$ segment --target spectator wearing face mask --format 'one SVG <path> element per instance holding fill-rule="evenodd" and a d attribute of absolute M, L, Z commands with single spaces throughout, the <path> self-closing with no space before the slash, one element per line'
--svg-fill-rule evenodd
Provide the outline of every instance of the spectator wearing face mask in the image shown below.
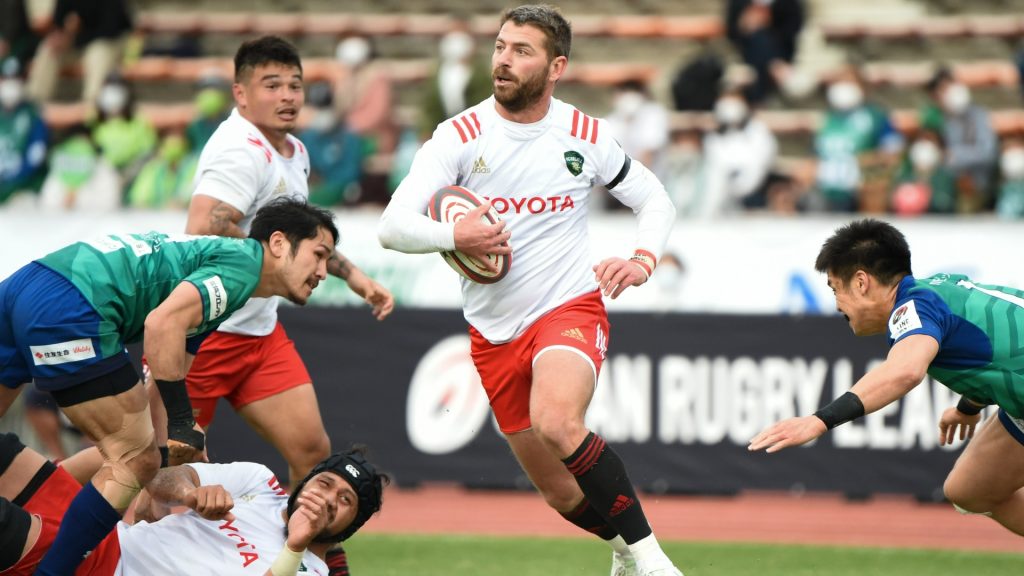
<path fill-rule="evenodd" d="M 335 83 L 334 101 L 338 117 L 343 119 L 349 130 L 363 137 L 367 154 L 393 152 L 397 141 L 397 126 L 394 121 L 394 111 L 392 82 L 384 67 L 375 61 L 376 55 L 373 45 L 369 39 L 361 36 L 351 36 L 341 41 L 336 48 L 336 58 L 338 62 L 338 77 Z"/>
<path fill-rule="evenodd" d="M 96 100 L 97 117 L 92 136 L 104 159 L 116 169 L 126 184 L 130 183 L 150 154 L 155 150 L 157 143 L 157 133 L 151 124 L 144 118 L 136 113 L 133 93 L 129 85 L 119 75 L 111 75 L 101 88 Z"/>
<path fill-rule="evenodd" d="M 19 62 L 13 56 L 0 61 L 0 204 L 16 193 L 23 191 L 37 192 L 45 178 L 49 131 L 36 106 L 25 98 L 25 86 Z"/>
<path fill-rule="evenodd" d="M 361 193 L 359 184 L 363 169 L 363 150 L 361 138 L 350 130 L 337 116 L 333 105 L 332 88 L 327 82 L 318 82 L 309 86 L 306 103 L 313 113 L 310 120 L 298 136 L 305 144 L 309 155 L 311 171 L 309 178 L 309 202 L 323 206 L 331 206 L 358 201 Z"/>
<path fill-rule="evenodd" d="M 675 206 L 678 218 L 704 218 L 718 215 L 721 211 L 720 198 L 710 198 L 706 184 L 707 164 L 703 148 L 704 134 L 697 126 L 676 128 L 671 131 L 669 146 L 666 151 L 663 183 L 670 198 Z"/>
<path fill-rule="evenodd" d="M 666 108 L 652 98 L 646 85 L 638 80 L 627 80 L 615 86 L 613 101 L 613 109 L 606 119 L 612 131 L 613 136 L 623 148 L 627 155 L 648 167 L 660 178 L 663 172 L 662 157 L 668 142 L 669 117 Z"/>
<path fill-rule="evenodd" d="M 901 215 L 908 216 L 926 213 L 953 213 L 956 209 L 956 194 L 955 179 L 944 163 L 945 149 L 941 134 L 933 129 L 924 128 L 917 133 L 909 147 L 906 156 L 895 177 L 891 200 L 892 211 Z"/>
<path fill-rule="evenodd" d="M 776 139 L 766 125 L 754 116 L 746 99 L 740 90 L 728 90 L 721 95 L 714 106 L 715 129 L 706 135 L 704 145 L 708 166 L 708 186 L 717 189 L 711 196 L 721 197 L 726 210 L 766 208 L 767 202 L 767 192 L 771 171 L 775 163 L 778 147 Z"/>
<path fill-rule="evenodd" d="M 439 44 L 439 61 L 436 69 L 428 80 L 420 115 L 419 131 L 422 136 L 429 137 L 435 127 L 447 119 L 452 118 L 471 106 L 475 105 L 490 96 L 492 91 L 491 71 L 488 63 L 485 59 L 477 57 L 474 38 L 469 31 L 468 22 L 460 19 L 452 31 L 443 36 Z"/>
<path fill-rule="evenodd" d="M 950 70 L 944 68 L 939 70 L 926 86 L 933 103 L 921 111 L 921 124 L 941 130 L 946 144 L 946 164 L 956 179 L 958 194 L 958 211 L 962 213 L 974 213 L 990 209 L 992 197 L 991 180 L 998 154 L 998 140 L 987 111 L 971 102 L 970 89 L 964 84 L 956 80 Z"/>
<path fill-rule="evenodd" d="M 848 64 L 834 77 L 827 89 L 828 108 L 814 139 L 814 150 L 817 161 L 816 182 L 818 193 L 815 200 L 819 206 L 810 206 L 832 212 L 853 212 L 860 210 L 875 212 L 885 211 L 891 174 L 903 145 L 902 137 L 894 128 L 887 112 L 878 105 L 866 102 L 864 89 L 857 68 Z"/>
<path fill-rule="evenodd" d="M 1007 219 L 1019 219 L 1024 218 L 1024 135 L 1019 134 L 1006 138 L 1000 158 L 1000 170 L 1002 178 L 996 201 L 996 212 L 999 217 Z"/>

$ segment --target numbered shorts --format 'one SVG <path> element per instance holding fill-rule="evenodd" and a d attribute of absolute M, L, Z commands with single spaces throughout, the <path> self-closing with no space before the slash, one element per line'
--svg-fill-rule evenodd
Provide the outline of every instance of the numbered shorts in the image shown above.
<path fill-rule="evenodd" d="M 472 357 L 500 428 L 506 435 L 531 428 L 529 409 L 534 362 L 541 353 L 550 349 L 568 350 L 578 354 L 590 364 L 594 372 L 595 384 L 608 346 L 609 323 L 600 292 L 594 291 L 569 301 L 541 317 L 516 339 L 503 344 L 491 344 L 475 328 L 469 327 Z"/>
<path fill-rule="evenodd" d="M 115 372 L 125 372 L 131 363 L 118 335 L 116 339 L 119 343 L 107 357 L 103 356 L 100 344 L 104 322 L 102 318 L 76 287 L 64 277 L 41 264 L 33 262 L 20 269 L 0 284 L 0 383 L 12 389 L 33 380 L 40 390 L 51 392 L 61 391 Z M 134 377 L 128 389 L 138 381 Z"/>
<path fill-rule="evenodd" d="M 187 375 L 186 382 L 196 422 L 206 428 L 212 421 L 217 401 L 220 397 L 227 399 L 235 410 L 255 401 L 261 400 L 304 384 L 311 383 L 311 378 L 292 341 L 279 321 L 272 332 L 265 336 L 249 336 L 217 331 L 209 334 L 203 342 Z"/>

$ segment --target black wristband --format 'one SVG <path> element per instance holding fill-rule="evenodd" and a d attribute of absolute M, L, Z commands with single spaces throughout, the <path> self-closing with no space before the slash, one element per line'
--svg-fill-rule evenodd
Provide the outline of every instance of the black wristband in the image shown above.
<path fill-rule="evenodd" d="M 173 381 L 155 380 L 167 413 L 168 425 L 187 425 L 187 428 L 192 428 L 195 424 L 190 401 L 188 396 L 185 379 Z"/>
<path fill-rule="evenodd" d="M 978 405 L 971 401 L 966 397 L 962 395 L 956 407 L 957 410 L 965 415 L 972 416 L 980 414 L 985 407 L 984 405 Z"/>
<path fill-rule="evenodd" d="M 190 425 L 179 423 L 168 423 L 168 439 L 188 445 L 200 451 L 204 450 L 205 444 L 205 434 L 194 428 L 194 424 Z"/>
<path fill-rule="evenodd" d="M 843 423 L 851 421 L 864 415 L 865 410 L 862 402 L 856 394 L 848 391 L 843 395 L 833 401 L 815 413 L 814 415 L 823 421 L 829 430 L 830 430 Z"/>
<path fill-rule="evenodd" d="M 159 446 L 158 449 L 160 453 L 161 457 L 161 463 L 160 467 L 164 468 L 168 467 L 169 463 L 169 448 L 166 446 Z"/>

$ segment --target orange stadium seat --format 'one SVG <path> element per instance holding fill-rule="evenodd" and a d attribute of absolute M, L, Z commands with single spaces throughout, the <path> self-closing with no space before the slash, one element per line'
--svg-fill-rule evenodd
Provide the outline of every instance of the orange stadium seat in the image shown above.
<path fill-rule="evenodd" d="M 916 19 L 912 22 L 893 23 L 889 22 L 868 23 L 864 22 L 826 22 L 821 25 L 826 40 L 837 42 L 848 42 L 871 38 L 885 40 L 919 38 L 930 39 L 966 38 L 971 36 L 1016 39 L 1024 30 L 1024 16 L 1007 14 L 1005 15 L 976 15 L 934 16 Z"/>

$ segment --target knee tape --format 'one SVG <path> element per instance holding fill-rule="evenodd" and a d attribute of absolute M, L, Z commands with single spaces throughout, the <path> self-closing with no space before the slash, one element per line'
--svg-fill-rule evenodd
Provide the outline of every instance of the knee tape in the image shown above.
<path fill-rule="evenodd" d="M 109 477 L 101 473 L 97 475 L 97 489 L 116 510 L 124 510 L 141 489 L 142 485 L 135 473 L 128 466 L 128 462 L 153 447 L 155 438 L 149 409 L 147 405 L 141 412 L 123 414 L 122 426 L 118 431 L 103 438 L 99 443 L 99 447 L 106 460 L 103 466 L 111 471 Z"/>
<path fill-rule="evenodd" d="M 957 503 L 952 503 L 955 510 L 961 514 L 966 515 L 980 515 L 992 517 L 992 512 L 973 512 L 961 507 Z"/>

